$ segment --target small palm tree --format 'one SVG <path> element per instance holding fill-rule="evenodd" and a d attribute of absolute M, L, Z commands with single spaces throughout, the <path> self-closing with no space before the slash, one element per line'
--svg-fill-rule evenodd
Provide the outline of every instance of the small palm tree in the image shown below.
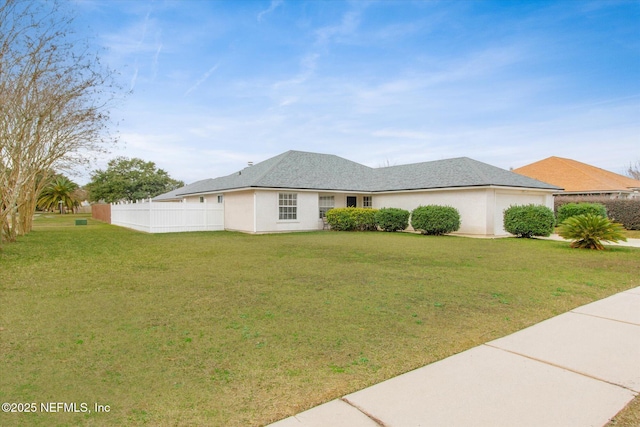
<path fill-rule="evenodd" d="M 584 248 L 600 250 L 604 249 L 602 241 L 610 242 L 627 241 L 623 233 L 624 229 L 621 224 L 611 222 L 610 220 L 599 215 L 589 214 L 570 217 L 561 223 L 558 232 L 561 237 L 572 240 L 571 247 L 576 248 Z"/>
<path fill-rule="evenodd" d="M 72 209 L 77 206 L 79 206 L 79 202 L 75 196 L 74 193 L 79 186 L 64 176 L 56 176 L 49 185 L 46 186 L 41 193 L 37 204 L 41 209 L 48 210 L 53 210 L 60 205 L 62 201 L 62 206 L 68 209 Z"/>

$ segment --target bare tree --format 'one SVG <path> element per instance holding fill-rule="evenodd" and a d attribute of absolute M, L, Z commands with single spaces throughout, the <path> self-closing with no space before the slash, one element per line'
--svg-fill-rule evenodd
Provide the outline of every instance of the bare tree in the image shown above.
<path fill-rule="evenodd" d="M 5 0 L 0 6 L 0 223 L 5 237 L 11 242 L 18 235 L 31 231 L 33 214 L 39 193 L 55 171 L 68 171 L 89 161 L 91 155 L 104 150 L 110 139 L 107 130 L 109 120 L 108 105 L 114 98 L 117 89 L 111 72 L 100 65 L 98 56 L 89 50 L 87 40 L 77 39 L 73 31 L 71 14 L 63 10 L 60 1 L 44 2 L 36 0 Z"/>
<path fill-rule="evenodd" d="M 397 162 L 392 162 L 387 158 L 382 162 L 377 165 L 378 168 L 382 168 L 394 166 L 398 165 L 395 163 Z"/>
<path fill-rule="evenodd" d="M 627 175 L 632 178 L 638 180 L 640 180 L 640 161 L 638 161 L 634 164 L 630 164 L 627 170 Z"/>

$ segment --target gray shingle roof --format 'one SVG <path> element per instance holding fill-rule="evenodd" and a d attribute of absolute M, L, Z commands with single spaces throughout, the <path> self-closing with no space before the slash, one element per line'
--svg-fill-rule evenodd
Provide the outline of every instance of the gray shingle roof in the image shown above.
<path fill-rule="evenodd" d="M 227 176 L 199 181 L 155 198 L 155 200 L 170 200 L 193 194 L 211 193 L 244 188 L 286 188 L 336 191 L 380 192 L 404 190 L 496 185 L 501 186 L 558 190 L 558 187 L 483 163 L 465 157 L 381 168 L 371 168 L 334 155 L 305 152 L 291 150 Z"/>
<path fill-rule="evenodd" d="M 383 191 L 461 187 L 494 185 L 499 186 L 550 189 L 558 189 L 555 186 L 532 179 L 521 179 L 521 175 L 465 157 L 419 163 L 375 169 L 378 176 L 377 189 L 371 191 Z"/>

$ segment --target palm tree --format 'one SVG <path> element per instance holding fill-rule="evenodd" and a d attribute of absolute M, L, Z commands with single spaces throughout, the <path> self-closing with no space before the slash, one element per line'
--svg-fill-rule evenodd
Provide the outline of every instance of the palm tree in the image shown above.
<path fill-rule="evenodd" d="M 574 248 L 584 248 L 600 250 L 604 250 L 603 241 L 607 242 L 627 241 L 624 232 L 624 227 L 620 224 L 611 222 L 610 220 L 600 215 L 596 215 L 589 213 L 570 217 L 563 221 L 560 225 L 558 233 L 562 238 L 573 240 L 570 246 Z"/>
<path fill-rule="evenodd" d="M 53 210 L 62 205 L 61 213 L 63 213 L 64 208 L 70 209 L 79 206 L 79 202 L 74 193 L 78 186 L 78 185 L 62 175 L 58 175 L 44 188 L 39 197 L 37 204 L 39 208 L 46 210 Z"/>

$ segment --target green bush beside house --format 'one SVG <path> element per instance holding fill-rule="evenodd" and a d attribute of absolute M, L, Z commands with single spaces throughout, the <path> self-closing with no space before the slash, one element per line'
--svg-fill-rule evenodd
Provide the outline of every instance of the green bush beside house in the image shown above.
<path fill-rule="evenodd" d="M 341 231 L 367 231 L 376 230 L 375 215 L 377 211 L 376 209 L 366 208 L 359 208 L 350 207 L 346 208 L 334 208 L 327 211 L 326 216 L 327 221 L 332 230 Z"/>
<path fill-rule="evenodd" d="M 391 232 L 400 231 L 404 230 L 408 227 L 409 223 L 410 212 L 406 210 L 397 208 L 382 208 L 377 211 L 374 218 L 377 226 L 384 231 Z"/>
<path fill-rule="evenodd" d="M 415 230 L 427 235 L 438 235 L 447 234 L 458 230 L 461 224 L 459 212 L 454 208 L 450 206 L 430 205 L 425 206 L 420 206 L 413 210 L 411 214 L 411 225 Z"/>
<path fill-rule="evenodd" d="M 503 227 L 506 231 L 518 237 L 529 238 L 536 236 L 549 236 L 553 231 L 555 223 L 555 216 L 552 210 L 545 206 L 530 204 L 528 205 L 515 205 L 508 208 L 504 211 Z"/>

